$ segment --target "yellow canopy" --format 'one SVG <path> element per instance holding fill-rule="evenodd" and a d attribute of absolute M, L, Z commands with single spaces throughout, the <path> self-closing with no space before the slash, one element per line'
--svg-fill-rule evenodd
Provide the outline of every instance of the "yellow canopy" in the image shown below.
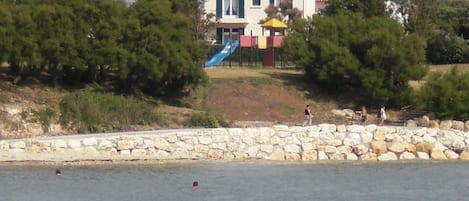
<path fill-rule="evenodd" d="M 263 24 L 262 23 L 262 27 L 275 28 L 287 28 L 288 26 L 286 24 L 275 18 L 273 18 L 269 20 Z"/>

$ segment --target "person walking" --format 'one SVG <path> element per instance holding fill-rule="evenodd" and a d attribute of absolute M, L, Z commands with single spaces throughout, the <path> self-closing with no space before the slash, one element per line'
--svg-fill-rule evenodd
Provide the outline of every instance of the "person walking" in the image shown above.
<path fill-rule="evenodd" d="M 385 108 L 383 105 L 380 109 L 379 114 L 379 125 L 384 125 L 384 122 L 387 118 L 385 110 Z"/>
<path fill-rule="evenodd" d="M 368 116 L 367 111 L 365 106 L 362 106 L 360 113 L 360 120 L 361 124 L 366 126 L 367 116 L 367 114 Z"/>
<path fill-rule="evenodd" d="M 310 104 L 306 105 L 306 107 L 304 111 L 305 121 L 303 122 L 303 126 L 308 125 L 312 125 L 312 114 L 310 109 L 310 105 L 308 105 Z"/>

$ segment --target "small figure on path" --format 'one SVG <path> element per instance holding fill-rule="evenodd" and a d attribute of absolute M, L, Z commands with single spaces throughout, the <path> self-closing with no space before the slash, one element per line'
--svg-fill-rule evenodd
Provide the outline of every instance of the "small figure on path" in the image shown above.
<path fill-rule="evenodd" d="M 310 109 L 310 105 L 308 105 L 310 104 L 306 105 L 306 107 L 304 111 L 305 121 L 303 122 L 303 126 L 308 125 L 312 125 L 312 114 Z"/>
<path fill-rule="evenodd" d="M 383 106 L 379 109 L 381 110 L 378 112 L 379 125 L 383 125 L 385 120 L 387 119 L 387 117 L 385 111 L 385 106 Z"/>
<path fill-rule="evenodd" d="M 367 113 L 366 107 L 364 106 L 362 106 L 360 113 L 360 121 L 362 125 L 366 125 L 367 117 L 368 114 Z"/>
<path fill-rule="evenodd" d="M 192 187 L 193 190 L 197 190 L 199 188 L 198 181 L 194 181 Z"/>
<path fill-rule="evenodd" d="M 61 176 L 62 174 L 60 170 L 58 169 L 56 169 L 56 174 L 57 176 Z"/>

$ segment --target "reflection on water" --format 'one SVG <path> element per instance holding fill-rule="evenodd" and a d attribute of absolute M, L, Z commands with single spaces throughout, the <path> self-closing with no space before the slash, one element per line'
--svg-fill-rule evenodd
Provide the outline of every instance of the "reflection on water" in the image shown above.
<path fill-rule="evenodd" d="M 46 201 L 80 200 L 119 201 L 159 200 L 166 201 L 175 200 L 179 201 L 192 200 L 243 200 L 345 200 L 349 201 L 382 200 L 469 200 L 469 163 L 458 162 L 442 163 L 345 163 L 336 164 L 298 163 L 271 163 L 255 161 L 257 162 L 203 162 L 156 164 L 122 165 L 73 166 L 59 167 L 62 171 L 62 176 L 55 176 L 55 166 L 28 167 L 22 166 L 0 166 L 0 201 L 23 201 L 27 200 Z M 199 190 L 192 190 L 193 181 L 199 181 Z"/>

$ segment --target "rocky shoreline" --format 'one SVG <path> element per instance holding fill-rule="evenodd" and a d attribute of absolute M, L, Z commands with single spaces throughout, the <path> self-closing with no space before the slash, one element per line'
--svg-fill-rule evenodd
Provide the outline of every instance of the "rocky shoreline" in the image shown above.
<path fill-rule="evenodd" d="M 224 161 L 251 160 L 278 161 L 383 161 L 436 160 L 469 160 L 469 133 L 462 130 L 420 127 L 375 126 L 321 124 L 305 127 L 296 126 L 276 125 L 269 127 L 231 128 L 197 129 L 181 129 L 82 135 L 0 140 L 0 162 L 16 163 L 20 162 L 37 163 L 57 162 L 66 163 L 97 163 L 102 162 L 155 161 L 214 160 Z"/>

